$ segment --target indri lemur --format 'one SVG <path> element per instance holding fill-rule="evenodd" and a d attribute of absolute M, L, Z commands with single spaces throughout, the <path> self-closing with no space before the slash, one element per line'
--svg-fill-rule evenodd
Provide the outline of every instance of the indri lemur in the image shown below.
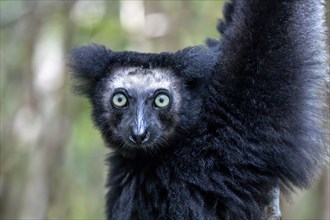
<path fill-rule="evenodd" d="M 326 62 L 327 57 L 325 31 L 324 2 L 320 0 L 232 0 L 224 6 L 224 20 L 219 22 L 218 29 L 222 36 L 219 40 L 208 40 L 207 46 L 194 46 L 172 53 L 167 52 L 156 54 L 129 52 L 115 52 L 96 44 L 80 47 L 72 50 L 69 64 L 75 81 L 76 90 L 90 99 L 93 107 L 92 117 L 106 144 L 115 151 L 108 158 L 110 169 L 107 185 L 110 189 L 106 196 L 106 209 L 107 219 L 232 219 L 266 219 L 265 209 L 272 201 L 271 191 L 279 186 L 287 193 L 295 187 L 308 187 L 318 174 L 326 156 L 326 132 L 322 125 L 324 118 L 325 83 L 328 78 Z"/>

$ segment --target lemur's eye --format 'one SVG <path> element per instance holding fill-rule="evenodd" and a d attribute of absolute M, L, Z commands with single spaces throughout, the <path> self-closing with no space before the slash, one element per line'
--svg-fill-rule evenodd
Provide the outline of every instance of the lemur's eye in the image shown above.
<path fill-rule="evenodd" d="M 154 103 L 156 107 L 161 108 L 166 108 L 170 103 L 170 97 L 168 95 L 164 94 L 160 94 L 156 96 L 154 100 Z"/>
<path fill-rule="evenodd" d="M 127 101 L 128 101 L 126 96 L 122 93 L 118 93 L 114 95 L 112 99 L 112 102 L 114 106 L 118 108 L 122 108 L 126 106 L 127 105 Z"/>

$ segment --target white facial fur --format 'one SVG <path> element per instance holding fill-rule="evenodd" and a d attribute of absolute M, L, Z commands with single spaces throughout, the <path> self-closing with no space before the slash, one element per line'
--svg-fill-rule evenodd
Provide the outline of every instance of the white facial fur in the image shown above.
<path fill-rule="evenodd" d="M 181 100 L 179 79 L 169 70 L 163 69 L 145 69 L 137 67 L 129 67 L 124 68 L 120 68 L 113 70 L 110 77 L 107 81 L 106 86 L 104 93 L 104 102 L 107 107 L 110 97 L 115 89 L 119 88 L 123 88 L 127 90 L 133 89 L 141 93 L 149 91 L 155 91 L 159 89 L 166 89 L 172 94 L 173 98 L 173 102 L 174 110 L 177 111 L 180 107 Z"/>

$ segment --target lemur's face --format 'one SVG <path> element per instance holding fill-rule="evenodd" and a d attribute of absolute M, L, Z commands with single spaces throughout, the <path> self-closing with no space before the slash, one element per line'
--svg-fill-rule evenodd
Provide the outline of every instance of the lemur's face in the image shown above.
<path fill-rule="evenodd" d="M 181 87 L 178 80 L 169 70 L 159 69 L 121 68 L 113 71 L 110 77 L 106 79 L 102 93 L 104 95 L 102 100 L 104 112 L 108 121 L 111 132 L 111 142 L 118 146 L 113 146 L 121 149 L 131 151 L 138 150 L 152 150 L 166 143 L 172 136 L 179 119 L 179 111 L 182 97 L 180 95 Z"/>

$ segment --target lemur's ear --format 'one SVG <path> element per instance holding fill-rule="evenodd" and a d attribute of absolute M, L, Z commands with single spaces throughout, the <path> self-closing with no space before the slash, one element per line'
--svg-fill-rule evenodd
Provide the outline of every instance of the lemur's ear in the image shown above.
<path fill-rule="evenodd" d="M 176 53 L 176 55 L 182 64 L 181 73 L 185 81 L 187 82 L 188 88 L 194 91 L 199 92 L 204 86 L 209 81 L 216 63 L 218 55 L 218 51 L 214 48 L 210 48 L 205 46 L 196 46 L 194 47 L 186 48 Z"/>
<path fill-rule="evenodd" d="M 91 44 L 89 45 L 76 48 L 72 49 L 69 56 L 68 66 L 70 70 L 71 74 L 74 80 L 73 88 L 76 93 L 84 95 L 90 95 L 90 93 L 99 79 L 106 74 L 108 69 L 111 58 L 112 52 L 103 46 L 95 44 Z"/>

